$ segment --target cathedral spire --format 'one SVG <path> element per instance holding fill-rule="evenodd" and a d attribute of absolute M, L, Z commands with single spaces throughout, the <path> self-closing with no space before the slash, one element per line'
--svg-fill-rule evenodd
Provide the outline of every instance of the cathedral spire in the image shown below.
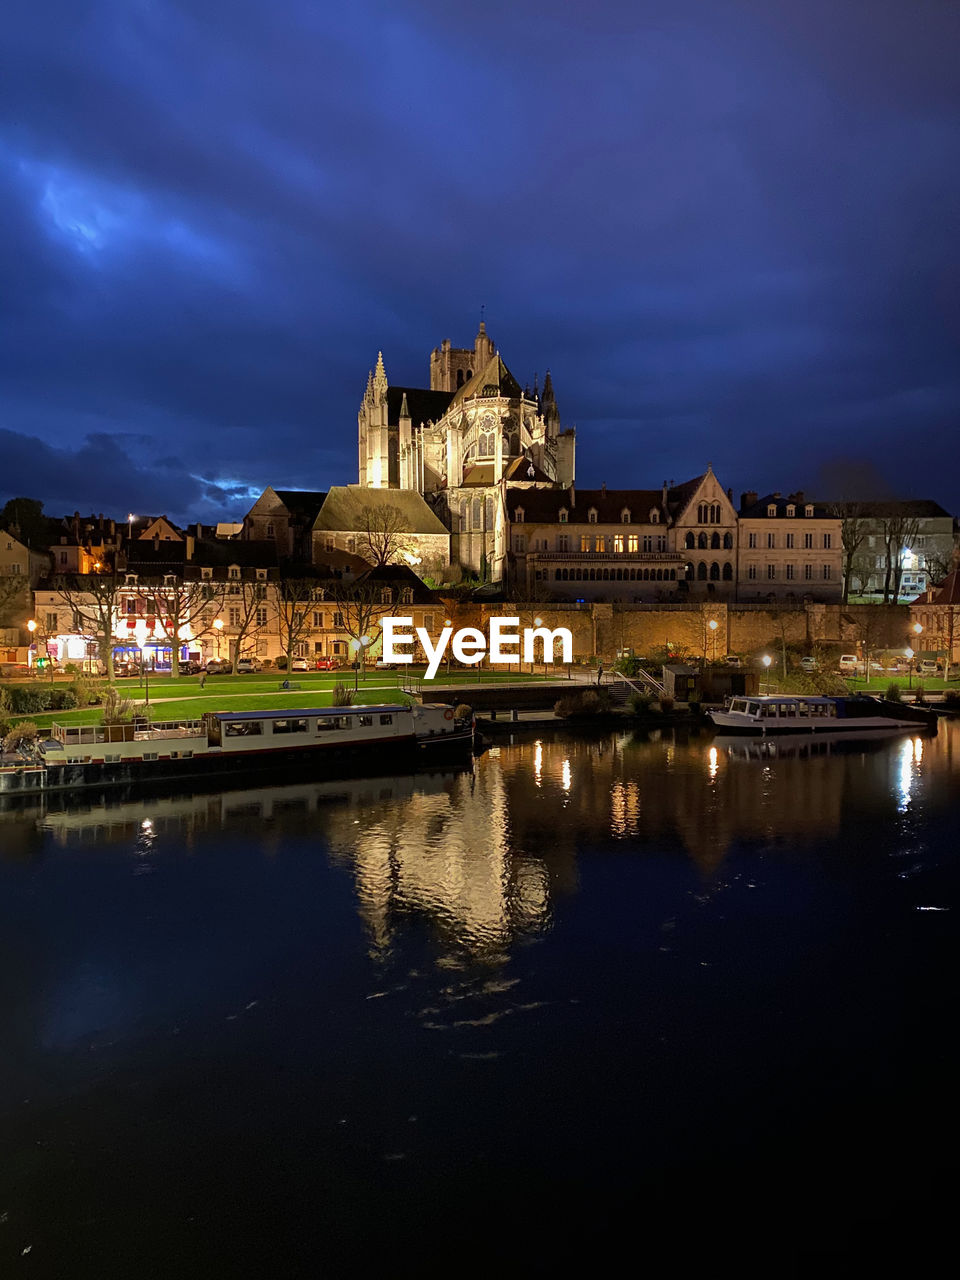
<path fill-rule="evenodd" d="M 375 371 L 373 377 L 373 391 L 377 400 L 382 400 L 386 395 L 388 385 L 382 353 L 382 350 L 378 355 Z"/>

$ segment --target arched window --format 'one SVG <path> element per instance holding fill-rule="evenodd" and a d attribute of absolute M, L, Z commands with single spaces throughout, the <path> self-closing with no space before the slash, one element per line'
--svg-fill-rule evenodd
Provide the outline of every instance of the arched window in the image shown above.
<path fill-rule="evenodd" d="M 460 521 L 461 531 L 466 531 L 468 527 L 468 522 L 469 506 L 468 501 L 464 499 L 460 505 Z"/>
<path fill-rule="evenodd" d="M 509 442 L 509 451 L 511 456 L 519 456 L 521 452 L 520 441 L 520 437 L 518 433 L 512 433 Z"/>
<path fill-rule="evenodd" d="M 733 538 L 731 532 L 726 532 L 723 536 L 723 545 L 724 549 L 732 549 L 733 545 Z"/>
<path fill-rule="evenodd" d="M 588 512 L 588 522 L 592 524 L 597 523 L 598 511 L 594 508 L 590 508 Z"/>
<path fill-rule="evenodd" d="M 631 524 L 631 513 L 628 508 L 624 508 L 621 512 L 621 523 L 626 524 Z"/>
<path fill-rule="evenodd" d="M 701 581 L 706 581 L 707 577 L 707 565 L 703 562 L 699 562 L 697 568 L 697 579 Z"/>
<path fill-rule="evenodd" d="M 708 540 L 705 532 L 701 532 L 698 536 L 697 544 L 700 549 L 706 549 L 708 545 Z"/>
<path fill-rule="evenodd" d="M 517 507 L 514 514 L 514 519 L 516 523 L 520 523 L 524 522 L 525 512 L 522 507 Z"/>
<path fill-rule="evenodd" d="M 458 369 L 457 374 L 457 388 L 459 388 L 463 385 L 464 381 L 464 373 L 462 369 Z"/>
<path fill-rule="evenodd" d="M 561 508 L 558 514 L 558 523 L 568 523 L 568 510 L 564 508 Z"/>
<path fill-rule="evenodd" d="M 728 562 L 723 565 L 722 576 L 724 581 L 731 581 L 733 576 L 731 564 Z"/>
<path fill-rule="evenodd" d="M 672 568 L 669 572 L 669 577 L 671 581 L 676 580 L 676 570 Z"/>
<path fill-rule="evenodd" d="M 707 522 L 707 504 L 702 503 L 698 505 L 698 515 L 697 517 L 698 523 L 702 524 Z"/>
<path fill-rule="evenodd" d="M 714 532 L 711 537 L 710 543 L 711 549 L 719 549 L 721 545 L 720 533 Z"/>
<path fill-rule="evenodd" d="M 486 530 L 492 533 L 495 529 L 495 523 L 494 502 L 491 497 L 487 497 L 485 501 L 485 514 Z"/>
<path fill-rule="evenodd" d="M 686 579 L 692 580 L 694 577 L 694 566 L 692 562 L 688 562 L 685 567 L 685 575 Z"/>
<path fill-rule="evenodd" d="M 472 507 L 472 529 L 479 532 L 481 526 L 482 511 L 481 506 L 481 499 L 477 497 L 473 500 Z"/>
<path fill-rule="evenodd" d="M 721 508 L 719 504 L 714 504 L 711 508 L 711 523 L 719 524 L 721 520 Z"/>
<path fill-rule="evenodd" d="M 692 531 L 688 531 L 685 537 L 684 545 L 686 549 L 693 549 L 696 544 L 696 538 Z"/>
<path fill-rule="evenodd" d="M 711 581 L 720 581 L 720 565 L 716 562 L 712 562 L 710 566 L 710 577 Z"/>
<path fill-rule="evenodd" d="M 651 509 L 650 515 L 649 519 L 651 524 L 657 524 L 659 521 L 659 511 L 656 509 Z"/>
<path fill-rule="evenodd" d="M 389 605 L 393 603 L 393 593 L 392 589 L 388 587 L 384 587 L 381 591 L 380 603 L 385 605 Z"/>
<path fill-rule="evenodd" d="M 561 581 L 561 571 L 558 567 L 555 571 L 555 581 Z"/>
<path fill-rule="evenodd" d="M 408 587 L 402 589 L 400 592 L 400 603 L 405 604 L 413 604 L 413 589 Z"/>

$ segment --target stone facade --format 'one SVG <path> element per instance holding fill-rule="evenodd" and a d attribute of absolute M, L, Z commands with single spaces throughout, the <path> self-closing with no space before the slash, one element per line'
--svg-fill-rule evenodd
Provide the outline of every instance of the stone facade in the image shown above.
<path fill-rule="evenodd" d="M 754 491 L 742 495 L 739 518 L 738 600 L 748 600 L 829 602 L 841 600 L 843 585 L 842 521 L 827 505 L 813 501 L 800 492 L 784 497 L 777 492 L 760 499 Z"/>

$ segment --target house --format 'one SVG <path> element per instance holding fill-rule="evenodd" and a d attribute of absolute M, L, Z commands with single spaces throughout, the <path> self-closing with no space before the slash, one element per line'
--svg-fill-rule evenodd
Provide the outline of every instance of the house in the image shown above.
<path fill-rule="evenodd" d="M 435 512 L 415 489 L 380 489 L 355 486 L 332 486 L 328 492 L 314 522 L 312 534 L 312 557 L 314 564 L 321 565 L 331 553 L 339 551 L 360 557 L 369 564 L 408 564 L 427 576 L 442 577 L 450 562 L 450 533 Z"/>
<path fill-rule="evenodd" d="M 801 491 L 784 496 L 778 491 L 761 498 L 754 490 L 742 494 L 739 512 L 739 555 L 737 575 L 737 597 L 740 601 L 797 602 L 840 602 L 843 590 L 843 547 L 842 522 L 832 506 L 812 500 Z"/>

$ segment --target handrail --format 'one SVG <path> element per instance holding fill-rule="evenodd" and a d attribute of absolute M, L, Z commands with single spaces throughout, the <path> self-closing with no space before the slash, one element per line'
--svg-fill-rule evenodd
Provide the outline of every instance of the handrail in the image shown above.
<path fill-rule="evenodd" d="M 614 670 L 611 674 L 629 686 L 631 690 L 645 696 L 649 688 L 659 696 L 665 695 L 666 690 L 664 685 L 658 682 L 647 672 L 643 668 L 639 668 L 636 675 L 648 688 L 643 688 L 621 672 Z"/>

